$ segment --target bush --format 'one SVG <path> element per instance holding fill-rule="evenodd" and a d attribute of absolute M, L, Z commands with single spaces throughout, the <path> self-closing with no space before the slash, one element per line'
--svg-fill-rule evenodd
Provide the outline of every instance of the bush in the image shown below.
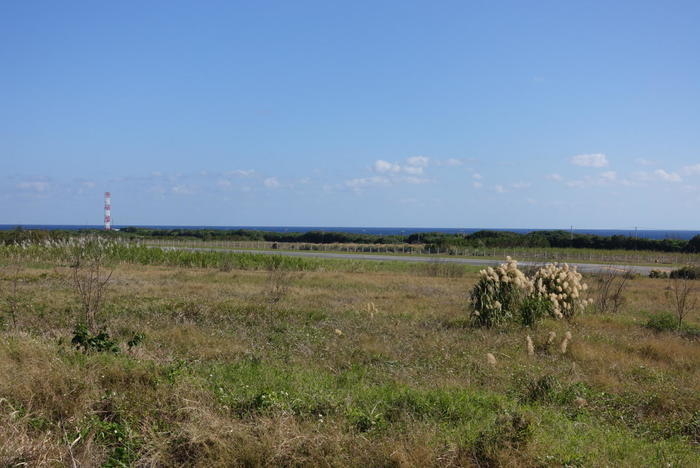
<path fill-rule="evenodd" d="M 522 302 L 532 291 L 532 284 L 517 267 L 517 262 L 508 257 L 506 263 L 494 268 L 490 267 L 481 271 L 479 280 L 473 289 L 470 296 L 473 320 L 479 325 L 489 327 L 503 324 L 513 319 L 515 312 L 519 310 Z"/>
<path fill-rule="evenodd" d="M 570 268 L 568 264 L 559 265 L 557 264 L 548 264 L 536 272 L 533 278 L 534 292 L 537 296 L 549 302 L 551 315 L 557 318 L 564 318 L 571 319 L 584 307 L 593 301 L 584 300 L 581 296 L 584 291 L 588 289 L 587 284 L 581 282 L 582 276 L 575 268 Z"/>
<path fill-rule="evenodd" d="M 700 268 L 691 266 L 685 266 L 678 269 L 674 270 L 669 274 L 670 278 L 675 279 L 692 279 L 692 280 L 700 278 Z"/>
<path fill-rule="evenodd" d="M 523 325 L 532 326 L 543 317 L 548 314 L 556 318 L 573 318 L 583 307 L 592 302 L 581 297 L 582 293 L 587 289 L 587 285 L 581 282 L 582 276 L 576 270 L 566 265 L 548 264 L 535 272 L 532 279 L 528 279 L 524 273 L 518 269 L 517 262 L 507 256 L 507 262 L 494 269 L 490 267 L 480 271 L 480 278 L 470 294 L 472 318 L 477 325 L 490 327 L 503 324 L 518 318 Z"/>
<path fill-rule="evenodd" d="M 649 278 L 664 279 L 668 278 L 669 274 L 665 271 L 661 270 L 651 270 L 649 274 Z"/>
<path fill-rule="evenodd" d="M 684 250 L 687 252 L 694 253 L 700 253 L 700 234 L 699 234 L 690 239 L 687 244 Z"/>

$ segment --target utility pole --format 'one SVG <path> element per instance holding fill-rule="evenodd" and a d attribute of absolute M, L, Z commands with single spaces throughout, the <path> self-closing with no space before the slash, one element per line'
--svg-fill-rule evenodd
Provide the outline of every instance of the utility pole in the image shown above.
<path fill-rule="evenodd" d="M 570 230 L 570 244 L 573 248 L 573 225 L 571 225 Z"/>

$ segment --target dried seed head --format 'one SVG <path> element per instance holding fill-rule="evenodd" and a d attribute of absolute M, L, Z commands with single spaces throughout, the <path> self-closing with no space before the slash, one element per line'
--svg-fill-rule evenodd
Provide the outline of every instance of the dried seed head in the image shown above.
<path fill-rule="evenodd" d="M 533 341 L 529 335 L 528 334 L 526 338 L 527 344 L 527 351 L 529 356 L 533 356 L 534 354 L 534 346 Z"/>
<path fill-rule="evenodd" d="M 488 364 L 492 366 L 495 366 L 497 362 L 495 356 L 491 353 L 487 353 L 486 355 Z"/>
<path fill-rule="evenodd" d="M 568 346 L 569 340 L 568 338 L 564 338 L 564 339 L 561 343 L 560 349 L 562 354 L 566 354 Z"/>

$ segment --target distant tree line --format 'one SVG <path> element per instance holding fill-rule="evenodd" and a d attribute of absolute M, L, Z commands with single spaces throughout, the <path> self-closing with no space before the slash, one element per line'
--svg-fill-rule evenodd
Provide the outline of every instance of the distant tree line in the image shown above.
<path fill-rule="evenodd" d="M 117 231 L 86 230 L 74 231 L 48 230 L 24 230 L 20 228 L 14 230 L 0 231 L 0 243 L 8 243 L 65 239 L 70 236 L 81 235 L 89 232 L 124 238 L 195 239 L 203 240 L 250 241 L 313 243 L 327 244 L 334 243 L 379 244 L 424 244 L 432 248 L 448 249 L 453 248 L 510 248 L 530 247 L 545 248 L 549 247 L 618 250 L 641 250 L 665 252 L 677 252 L 700 253 L 700 234 L 689 240 L 671 239 L 648 239 L 622 235 L 604 236 L 575 233 L 560 230 L 536 231 L 524 234 L 506 231 L 483 230 L 469 234 L 452 234 L 436 232 L 416 233 L 408 235 L 380 235 L 327 231 L 291 232 L 279 232 L 239 229 L 235 230 L 213 229 L 163 229 L 127 227 Z"/>
<path fill-rule="evenodd" d="M 183 238 L 208 240 L 255 241 L 280 242 L 327 243 L 389 244 L 405 243 L 410 244 L 424 244 L 438 248 L 458 248 L 559 247 L 616 250 L 646 250 L 666 252 L 700 252 L 700 234 L 690 240 L 670 239 L 657 240 L 618 235 L 608 236 L 574 233 L 559 230 L 543 231 L 535 231 L 525 234 L 506 231 L 483 230 L 468 234 L 451 234 L 436 232 L 416 233 L 408 235 L 380 235 L 325 231 L 293 232 L 285 233 L 257 230 L 169 229 L 124 228 L 123 233 L 144 237 L 167 238 Z"/>

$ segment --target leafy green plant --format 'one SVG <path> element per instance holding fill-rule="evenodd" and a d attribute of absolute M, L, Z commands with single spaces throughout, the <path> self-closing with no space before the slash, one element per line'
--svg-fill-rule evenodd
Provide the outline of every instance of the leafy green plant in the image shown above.
<path fill-rule="evenodd" d="M 133 335 L 133 336 L 127 343 L 128 349 L 130 350 L 134 347 L 139 346 L 137 345 L 141 344 L 145 337 L 142 333 L 137 333 Z"/>
<path fill-rule="evenodd" d="M 532 295 L 528 295 L 522 302 L 520 306 L 520 321 L 523 326 L 533 327 L 544 317 L 550 314 L 550 303 L 540 296 Z"/>
<path fill-rule="evenodd" d="M 108 352 L 117 353 L 119 352 L 119 348 L 116 342 L 110 338 L 109 334 L 104 330 L 101 331 L 94 335 L 90 331 L 84 324 L 77 324 L 74 330 L 74 335 L 71 341 L 72 345 L 86 353 L 91 351 L 98 352 Z"/>
<path fill-rule="evenodd" d="M 649 318 L 645 325 L 646 328 L 653 330 L 657 332 L 672 331 L 676 330 L 678 325 L 677 320 L 672 314 L 668 313 L 662 313 L 660 314 L 655 314 Z"/>
<path fill-rule="evenodd" d="M 380 429 L 386 426 L 386 422 L 383 415 L 377 411 L 375 406 L 371 411 L 365 411 L 355 408 L 348 409 L 348 416 L 354 428 L 360 432 L 368 432 Z"/>

